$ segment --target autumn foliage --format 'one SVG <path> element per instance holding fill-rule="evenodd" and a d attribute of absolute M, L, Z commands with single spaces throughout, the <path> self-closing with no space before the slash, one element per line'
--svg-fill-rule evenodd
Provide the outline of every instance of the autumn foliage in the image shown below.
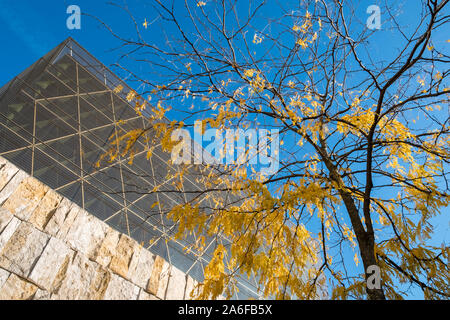
<path fill-rule="evenodd" d="M 204 251 L 207 238 L 217 238 L 211 260 L 205 271 L 205 280 L 193 294 L 200 299 L 216 298 L 220 295 L 230 297 L 234 294 L 236 277 L 256 275 L 260 292 L 266 297 L 306 299 L 315 299 L 326 284 L 332 299 L 362 298 L 377 299 L 399 299 L 407 297 L 410 286 L 420 289 L 427 299 L 449 298 L 449 246 L 434 241 L 434 221 L 448 220 L 449 113 L 448 54 L 449 43 L 441 39 L 448 25 L 448 1 L 428 0 L 417 7 L 417 19 L 414 26 L 402 27 L 395 19 L 396 2 L 382 9 L 386 29 L 395 36 L 396 47 L 386 49 L 376 32 L 367 29 L 356 17 L 355 3 L 344 1 L 288 1 L 282 5 L 269 1 L 237 3 L 227 1 L 183 2 L 172 6 L 170 2 L 153 1 L 160 20 L 146 29 L 169 30 L 165 42 L 151 41 L 141 29 L 132 40 L 110 30 L 128 49 L 128 58 L 147 67 L 148 73 L 134 72 L 124 60 L 116 66 L 130 74 L 142 90 L 127 93 L 127 99 L 153 123 L 151 137 L 146 135 L 150 129 L 138 129 L 111 140 L 111 151 L 105 159 L 132 152 L 134 142 L 143 137 L 170 153 L 177 143 L 171 140 L 171 133 L 178 128 L 192 128 L 194 121 L 201 119 L 205 127 L 218 129 L 259 127 L 280 129 L 279 171 L 269 176 L 259 175 L 258 166 L 245 164 L 227 165 L 180 165 L 167 176 L 175 192 L 183 192 L 183 179 L 190 177 L 200 187 L 188 199 L 165 213 L 178 225 L 172 236 L 178 240 L 196 233 L 198 242 L 185 250 Z M 373 264 L 381 270 L 382 288 L 367 288 L 367 270 Z M 149 148 L 148 160 L 153 156 Z"/>

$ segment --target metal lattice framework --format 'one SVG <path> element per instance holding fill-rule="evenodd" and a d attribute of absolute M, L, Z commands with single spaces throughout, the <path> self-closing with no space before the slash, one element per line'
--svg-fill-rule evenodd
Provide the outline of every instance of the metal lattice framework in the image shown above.
<path fill-rule="evenodd" d="M 211 239 L 207 250 L 201 254 L 182 250 L 188 244 L 197 241 L 195 234 L 185 241 L 175 241 L 170 236 L 176 227 L 164 214 L 175 205 L 189 200 L 189 193 L 148 192 L 158 185 L 160 190 L 170 183 L 166 178 L 168 171 L 177 169 L 168 165 L 169 155 L 161 150 L 160 145 L 155 145 L 152 157 L 147 160 L 148 140 L 144 137 L 138 141 L 132 164 L 127 157 L 119 157 L 113 162 L 97 167 L 96 163 L 109 147 L 108 138 L 135 128 L 146 128 L 150 126 L 145 117 L 139 116 L 125 98 L 126 89 L 117 95 L 113 89 L 120 85 L 130 90 L 122 81 L 70 37 L 0 89 L 0 154 L 50 187 L 121 232 L 135 239 L 152 252 L 166 259 L 172 264 L 197 280 L 202 281 L 204 267 L 210 259 L 217 240 Z M 248 280 L 243 278 L 239 283 L 238 298 L 259 297 L 256 293 L 256 278 Z M 183 189 L 200 190 L 193 177 L 188 177 L 183 184 Z"/>

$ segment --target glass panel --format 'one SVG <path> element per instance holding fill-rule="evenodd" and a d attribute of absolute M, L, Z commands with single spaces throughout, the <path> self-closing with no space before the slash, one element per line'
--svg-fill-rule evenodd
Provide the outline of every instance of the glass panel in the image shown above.
<path fill-rule="evenodd" d="M 86 96 L 85 96 L 80 99 L 80 112 L 81 124 L 84 129 L 91 129 L 110 124 L 113 122 L 112 120 L 107 118 L 107 116 L 98 110 L 96 109 L 99 108 L 106 112 L 109 105 L 108 106 L 108 101 L 104 100 L 100 103 L 93 101 Z"/>
<path fill-rule="evenodd" d="M 87 174 L 94 172 L 99 170 L 101 168 L 97 168 L 96 163 L 100 160 L 100 156 L 105 153 L 105 150 L 103 150 L 88 139 L 84 136 L 82 136 L 82 151 L 83 167 L 83 171 Z"/>
<path fill-rule="evenodd" d="M 7 95 L 14 97 L 18 94 L 18 92 L 22 90 L 26 92 L 33 98 L 39 95 L 30 85 L 35 79 L 43 74 L 45 69 L 47 65 L 46 61 L 40 58 L 37 62 L 20 74 L 17 77 L 13 82 L 13 86 L 8 89 Z"/>
<path fill-rule="evenodd" d="M 247 290 L 247 285 L 245 288 L 242 284 L 238 283 L 237 288 L 238 286 L 239 292 L 237 292 L 237 296 L 236 298 L 240 300 L 248 300 L 252 298 L 255 298 L 255 294 L 248 289 Z"/>
<path fill-rule="evenodd" d="M 178 188 L 176 180 L 172 180 L 164 184 L 159 188 L 160 192 L 165 196 L 161 198 L 161 202 L 164 203 L 167 208 L 170 208 L 178 204 L 183 204 L 186 202 L 185 199 L 185 193 L 181 190 Z"/>
<path fill-rule="evenodd" d="M 106 90 L 106 86 L 102 83 L 95 77 L 78 64 L 78 80 L 80 93 L 102 91 Z"/>
<path fill-rule="evenodd" d="M 75 95 L 63 98 L 57 98 L 46 100 L 38 99 L 39 104 L 45 106 L 47 110 L 51 110 L 55 114 L 59 119 L 64 121 L 69 124 L 73 128 L 78 130 L 78 99 Z"/>
<path fill-rule="evenodd" d="M 108 218 L 115 213 L 122 209 L 122 205 L 118 203 L 101 192 L 96 185 L 92 185 L 89 183 L 84 183 L 84 199 L 85 209 L 100 219 L 104 220 Z"/>
<path fill-rule="evenodd" d="M 87 102 L 93 108 L 99 111 L 110 120 L 111 124 L 112 123 L 114 118 L 113 113 L 113 111 L 111 101 L 111 94 L 110 92 L 107 92 L 103 93 L 89 93 L 81 95 L 82 100 Z"/>
<path fill-rule="evenodd" d="M 151 243 L 152 239 L 159 237 L 160 233 L 156 230 L 154 230 L 152 226 L 138 217 L 137 217 L 128 210 L 128 221 L 130 228 L 130 236 L 141 244 L 145 247 L 148 247 Z"/>
<path fill-rule="evenodd" d="M 82 207 L 82 187 L 81 182 L 76 182 L 69 185 L 58 190 L 58 192 L 75 203 L 79 206 Z"/>
<path fill-rule="evenodd" d="M 159 155 L 163 152 L 158 150 L 160 149 L 158 148 L 154 150 L 154 151 L 151 158 L 151 163 L 153 167 L 153 171 L 155 178 L 157 184 L 160 184 L 165 181 L 168 173 L 168 164 L 164 162 L 163 161 Z"/>
<path fill-rule="evenodd" d="M 87 181 L 96 188 L 98 192 L 104 193 L 115 200 L 122 206 L 124 205 L 124 202 L 122 190 L 122 184 L 119 165 L 116 165 L 100 171 L 89 177 L 87 177 Z"/>
<path fill-rule="evenodd" d="M 26 141 L 18 136 L 17 134 L 12 131 L 7 127 L 0 123 L 0 154 L 1 154 L 8 151 L 13 150 L 24 147 L 30 145 L 30 142 Z"/>
<path fill-rule="evenodd" d="M 112 217 L 107 220 L 106 223 L 112 227 L 120 232 L 128 235 L 128 220 L 127 215 L 123 209 L 122 211 L 116 214 Z"/>
<path fill-rule="evenodd" d="M 158 240 L 152 240 L 152 244 L 149 250 L 153 253 L 160 256 L 167 261 L 169 261 L 169 259 L 167 249 L 166 240 L 164 239 L 158 239 L 158 237 L 153 238 Z"/>
<path fill-rule="evenodd" d="M 153 188 L 153 184 L 152 184 L 140 177 L 138 173 L 135 173 L 132 169 L 122 164 L 122 173 L 124 186 L 124 190 L 126 194 L 127 201 L 131 203 L 132 202 L 146 194 L 150 193 Z"/>
<path fill-rule="evenodd" d="M 195 177 L 191 175 L 186 175 L 185 178 L 183 182 L 183 186 L 184 196 L 186 197 L 186 201 L 189 202 L 194 200 L 194 198 L 196 202 L 200 201 L 205 196 L 200 196 L 201 192 L 200 188 L 196 185 L 195 185 L 190 181 L 195 181 Z"/>
<path fill-rule="evenodd" d="M 4 124 L 6 127 L 20 135 L 22 138 L 31 142 L 32 140 L 33 129 L 34 113 L 34 101 L 21 92 L 19 92 L 14 98 L 10 97 L 10 99 L 3 101 L 2 106 L 0 110 L 0 123 Z"/>
<path fill-rule="evenodd" d="M 26 172 L 31 174 L 31 170 L 32 154 L 31 148 L 27 148 L 22 150 L 16 151 L 3 155 L 3 157 L 10 161 L 18 167 Z M 0 146 L 1 146 L 3 142 L 1 139 L 1 132 L 0 134 Z"/>
<path fill-rule="evenodd" d="M 52 65 L 48 65 L 48 71 L 69 87 L 75 92 L 77 91 L 76 78 L 76 63 L 69 55 L 65 55 Z"/>
<path fill-rule="evenodd" d="M 78 179 L 79 176 L 71 172 L 60 164 L 56 162 L 54 158 L 55 154 L 49 155 L 44 154 L 40 149 L 36 147 L 34 155 L 34 176 L 45 184 L 54 189 L 67 184 Z"/>
<path fill-rule="evenodd" d="M 115 125 L 111 125 L 109 126 L 97 129 L 93 129 L 88 132 L 83 133 L 83 136 L 87 138 L 93 143 L 102 148 L 106 149 L 110 147 L 110 141 L 114 141 L 112 140 L 115 139 L 115 134 L 113 137 L 113 135 L 115 131 Z"/>
<path fill-rule="evenodd" d="M 49 142 L 45 142 L 44 144 L 38 145 L 39 149 L 47 154 L 52 156 L 53 160 L 61 164 L 78 175 L 81 175 L 80 158 L 79 136 L 75 135 L 67 138 L 62 138 L 55 141 Z"/>
<path fill-rule="evenodd" d="M 172 197 L 173 197 L 171 193 L 167 193 L 161 192 L 159 194 L 160 205 L 163 216 L 167 215 L 168 212 L 175 206 L 181 203 L 182 202 L 178 202 L 174 201 Z M 172 225 L 171 221 L 169 224 L 170 225 Z"/>
<path fill-rule="evenodd" d="M 157 225 L 160 224 L 160 214 L 159 207 L 157 204 L 158 200 L 156 194 L 152 193 L 144 196 L 131 205 L 130 204 L 129 209 L 142 218 L 142 219 L 147 221 L 153 225 Z"/>
<path fill-rule="evenodd" d="M 186 273 L 192 266 L 195 262 L 196 261 L 196 257 L 191 253 L 187 253 L 180 244 L 179 244 L 172 241 L 169 244 L 169 249 L 170 259 L 173 265 L 175 266 L 182 271 Z"/>
<path fill-rule="evenodd" d="M 129 167 L 131 171 L 135 172 L 137 176 L 138 176 L 142 179 L 141 180 L 145 181 L 144 184 L 150 183 L 153 189 L 153 183 L 154 181 L 151 166 L 151 161 L 146 159 L 146 152 L 144 152 L 140 154 L 135 156 L 131 165 L 127 164 L 127 167 Z"/>
<path fill-rule="evenodd" d="M 137 117 L 138 116 L 133 108 L 126 102 L 117 96 L 115 94 L 113 97 L 115 116 L 116 120 L 124 120 Z"/>
<path fill-rule="evenodd" d="M 48 111 L 42 104 L 38 104 L 36 112 L 36 136 L 38 141 L 43 141 L 57 138 L 74 134 L 77 132 L 74 128 L 70 126 L 59 118 L 54 114 Z"/>
<path fill-rule="evenodd" d="M 69 95 L 72 95 L 76 92 L 62 82 L 48 71 L 45 71 L 32 82 L 31 86 L 40 97 L 44 98 L 57 97 Z"/>
<path fill-rule="evenodd" d="M 199 261 L 197 261 L 192 267 L 188 274 L 194 279 L 200 282 L 202 282 L 204 279 L 204 271 L 203 271 L 206 264 Z"/>

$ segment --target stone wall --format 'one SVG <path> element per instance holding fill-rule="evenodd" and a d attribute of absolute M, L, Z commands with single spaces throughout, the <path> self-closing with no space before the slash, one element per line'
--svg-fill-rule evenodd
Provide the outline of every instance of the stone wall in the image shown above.
<path fill-rule="evenodd" d="M 0 299 L 133 299 L 143 300 L 166 299 L 188 299 L 195 285 L 195 281 L 160 257 L 154 255 L 142 247 L 134 240 L 120 233 L 26 173 L 0 156 Z"/>

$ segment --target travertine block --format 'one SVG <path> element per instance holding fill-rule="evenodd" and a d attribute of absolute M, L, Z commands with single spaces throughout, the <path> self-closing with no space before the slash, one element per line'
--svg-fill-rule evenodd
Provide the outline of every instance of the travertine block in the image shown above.
<path fill-rule="evenodd" d="M 106 230 L 106 235 L 98 249 L 95 254 L 95 261 L 104 267 L 108 267 L 112 259 L 115 255 L 120 236 L 120 233 L 108 226 Z"/>
<path fill-rule="evenodd" d="M 0 157 L 0 191 L 3 189 L 14 176 L 18 171 L 18 168 L 6 161 L 6 159 Z"/>
<path fill-rule="evenodd" d="M 198 282 L 194 280 L 191 276 L 188 275 L 186 278 L 186 284 L 184 296 L 183 300 L 192 300 L 192 298 L 191 294 L 195 294 L 195 288 L 198 283 Z"/>
<path fill-rule="evenodd" d="M 31 299 L 34 295 L 38 288 L 38 287 L 31 283 L 30 283 L 14 274 L 11 274 L 8 279 L 3 286 L 0 291 L 0 300 L 22 300 Z"/>
<path fill-rule="evenodd" d="M 40 230 L 44 229 L 46 225 L 55 212 L 63 197 L 53 190 L 49 190 L 45 195 L 36 208 L 32 213 L 29 221 L 36 226 Z"/>
<path fill-rule="evenodd" d="M 61 281 L 61 285 L 52 296 L 52 299 L 64 300 L 89 299 L 102 299 L 103 297 L 110 278 L 109 273 L 105 270 L 99 267 L 97 263 L 89 260 L 81 254 L 76 254 L 67 269 L 65 278 Z"/>
<path fill-rule="evenodd" d="M 23 180 L 30 176 L 25 172 L 20 170 L 13 176 L 1 190 L 0 193 L 0 205 L 4 204 L 5 202 L 11 195 L 19 186 Z"/>
<path fill-rule="evenodd" d="M 196 282 L 180 270 L 172 266 L 160 256 L 156 256 L 141 246 L 134 240 L 120 233 L 37 180 L 0 157 L 0 299 L 126 299 L 152 300 L 167 299 L 190 299 L 189 295 Z"/>
<path fill-rule="evenodd" d="M 45 227 L 45 231 L 54 236 L 60 239 L 65 239 L 66 236 L 76 218 L 81 211 L 83 210 L 71 202 L 67 199 L 64 199 L 60 204 L 51 218 Z"/>
<path fill-rule="evenodd" d="M 11 273 L 6 270 L 1 268 L 0 269 L 0 291 L 2 287 L 7 280 L 10 274 Z"/>
<path fill-rule="evenodd" d="M 186 274 L 184 273 L 180 270 L 179 269 L 172 266 L 171 269 L 170 275 L 167 287 L 165 299 L 168 300 L 183 300 L 184 298 L 186 283 Z"/>
<path fill-rule="evenodd" d="M 100 300 L 105 299 L 105 295 L 113 274 L 109 271 L 101 267 L 100 265 L 96 264 L 96 272 L 93 279 L 92 278 L 89 289 L 89 293 L 87 299 L 94 300 Z"/>
<path fill-rule="evenodd" d="M 51 293 L 45 290 L 39 289 L 35 292 L 35 293 L 32 298 L 34 300 L 49 300 L 51 297 Z"/>
<path fill-rule="evenodd" d="M 154 262 L 150 279 L 148 283 L 147 290 L 150 293 L 161 299 L 165 299 L 165 294 L 167 286 L 170 273 L 170 267 L 169 263 L 159 256 L 157 256 Z"/>
<path fill-rule="evenodd" d="M 93 257 L 103 241 L 105 237 L 106 231 L 106 225 L 98 219 L 91 215 L 80 211 L 71 226 L 65 238 L 68 244 L 75 250 L 84 253 L 88 258 Z"/>
<path fill-rule="evenodd" d="M 40 182 L 36 179 L 32 177 L 26 177 L 20 184 L 17 188 L 8 198 L 4 203 L 3 207 L 8 210 L 17 217 L 22 220 L 28 220 L 28 219 L 33 211 L 49 189 L 49 188 Z"/>
<path fill-rule="evenodd" d="M 9 221 L 7 225 L 5 226 L 0 234 L 0 257 L 3 249 L 17 229 L 21 223 L 21 220 L 17 219 L 16 217 L 12 217 Z"/>
<path fill-rule="evenodd" d="M 125 278 L 127 278 L 129 268 L 134 251 L 137 247 L 137 243 L 133 240 L 127 236 L 122 234 L 119 241 L 114 257 L 112 259 L 109 267 L 112 271 Z"/>
<path fill-rule="evenodd" d="M 0 208 L 0 235 L 4 229 L 9 223 L 13 217 L 13 215 L 7 210 L 1 207 Z"/>
<path fill-rule="evenodd" d="M 138 249 L 135 249 L 135 253 L 133 255 L 130 265 L 128 274 L 128 278 L 134 283 L 143 288 L 147 288 L 148 282 L 151 276 L 155 256 L 145 248 L 142 247 Z"/>
<path fill-rule="evenodd" d="M 141 289 L 139 293 L 138 300 L 160 300 L 155 296 L 146 292 L 144 289 Z"/>
<path fill-rule="evenodd" d="M 3 249 L 0 253 L 0 267 L 1 267 L 9 271 L 26 278 L 37 260 L 40 256 L 49 239 L 49 236 L 33 227 L 30 223 L 22 222 L 18 227 L 7 243 L 4 245 Z"/>
<path fill-rule="evenodd" d="M 105 300 L 137 300 L 139 292 L 139 288 L 131 282 L 113 273 L 104 297 Z"/>
<path fill-rule="evenodd" d="M 74 252 L 64 243 L 60 240 L 52 237 L 46 246 L 42 254 L 30 274 L 29 278 L 40 287 L 48 291 L 54 290 L 53 285 L 58 275 L 61 274 L 61 269 L 65 267 L 65 263 L 72 258 Z"/>

